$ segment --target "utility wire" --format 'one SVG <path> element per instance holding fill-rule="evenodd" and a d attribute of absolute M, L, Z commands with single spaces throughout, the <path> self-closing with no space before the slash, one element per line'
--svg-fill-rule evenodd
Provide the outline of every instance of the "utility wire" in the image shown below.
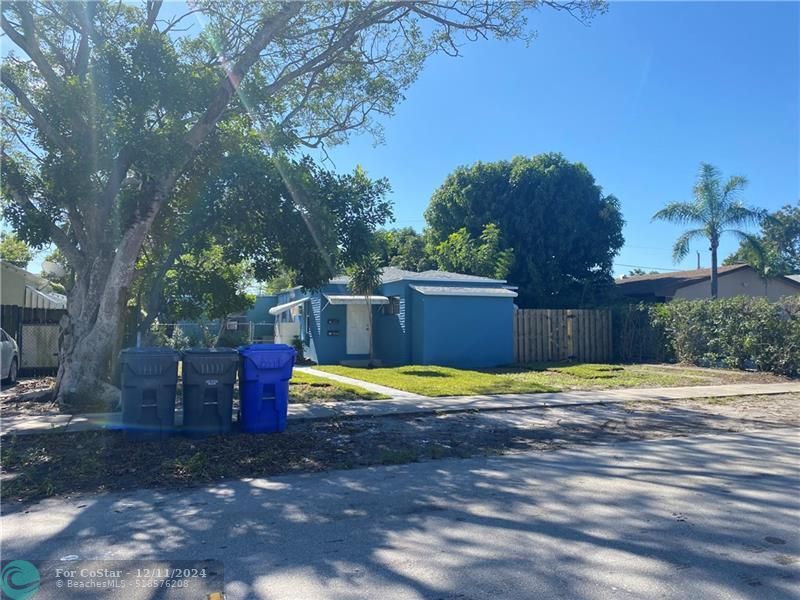
<path fill-rule="evenodd" d="M 684 269 L 667 268 L 659 267 L 648 266 L 627 264 L 621 263 L 615 263 L 615 266 L 619 267 L 634 268 L 657 270 L 663 271 L 678 272 L 684 270 Z"/>

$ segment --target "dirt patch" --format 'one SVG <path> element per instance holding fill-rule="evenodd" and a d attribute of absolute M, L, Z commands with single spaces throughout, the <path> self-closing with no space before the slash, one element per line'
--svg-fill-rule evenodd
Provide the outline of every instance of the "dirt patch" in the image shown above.
<path fill-rule="evenodd" d="M 52 395 L 50 391 L 55 387 L 55 377 L 21 378 L 15 385 L 3 388 L 0 392 L 0 414 L 5 417 L 23 415 L 36 415 L 58 413 L 58 408 L 52 400 Z"/>
<path fill-rule="evenodd" d="M 3 437 L 2 498 L 6 512 L 31 500 L 52 496 L 142 488 L 181 487 L 228 479 L 386 464 L 395 464 L 450 457 L 463 457 L 525 451 L 545 451 L 572 446 L 787 427 L 800 425 L 800 393 L 726 399 L 639 402 L 516 410 L 455 413 L 437 415 L 343 419 L 292 423 L 286 433 L 274 435 L 234 435 L 197 440 L 176 437 L 152 441 L 133 441 L 120 432 L 102 431 Z"/>

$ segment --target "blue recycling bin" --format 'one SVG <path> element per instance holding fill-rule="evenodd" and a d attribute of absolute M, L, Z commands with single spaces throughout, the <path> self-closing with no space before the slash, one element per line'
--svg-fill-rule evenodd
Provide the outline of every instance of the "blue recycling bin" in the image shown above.
<path fill-rule="evenodd" d="M 239 382 L 240 390 L 240 426 L 242 431 L 252 433 L 264 433 L 281 432 L 286 429 L 288 409 L 289 381 L 291 379 L 296 353 L 292 347 L 284 344 L 255 344 L 239 348 L 240 360 Z"/>

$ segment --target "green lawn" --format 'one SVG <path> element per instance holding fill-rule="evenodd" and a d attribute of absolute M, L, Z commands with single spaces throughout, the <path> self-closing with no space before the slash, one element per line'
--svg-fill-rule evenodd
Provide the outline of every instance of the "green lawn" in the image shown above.
<path fill-rule="evenodd" d="M 357 387 L 301 372 L 295 371 L 290 382 L 290 402 L 299 403 L 310 403 L 326 401 L 370 400 L 388 398 L 387 396 Z"/>
<path fill-rule="evenodd" d="M 717 383 L 714 376 L 695 369 L 659 369 L 657 365 L 572 364 L 568 365 L 547 365 L 478 370 L 467 370 L 436 366 L 409 366 L 371 369 L 339 366 L 320 366 L 314 368 L 428 396 L 470 395 L 487 394 L 544 392 L 586 389 L 599 389 L 625 387 L 651 387 L 685 385 L 699 385 Z"/>

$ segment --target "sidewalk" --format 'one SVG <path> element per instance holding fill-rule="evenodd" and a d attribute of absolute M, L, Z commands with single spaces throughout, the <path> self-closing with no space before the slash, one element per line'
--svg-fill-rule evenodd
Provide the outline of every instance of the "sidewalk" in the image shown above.
<path fill-rule="evenodd" d="M 334 402 L 315 404 L 290 404 L 289 409 L 289 420 L 389 416 L 491 410 L 519 410 L 552 407 L 640 401 L 666 401 L 690 398 L 703 398 L 800 393 L 800 381 L 774 384 L 741 384 L 706 386 L 628 389 L 476 396 L 394 398 L 382 400 Z M 44 433 L 50 431 L 69 432 L 120 428 L 120 413 L 92 413 L 94 414 L 70 415 L 59 414 L 34 416 L 6 417 L 2 419 L 1 435 Z M 176 425 L 182 424 L 182 410 L 176 412 Z"/>
<path fill-rule="evenodd" d="M 392 399 L 424 399 L 426 396 L 357 379 L 316 369 L 312 367 L 295 367 L 295 371 L 303 372 L 316 377 L 324 378 L 343 383 L 356 386 L 373 392 L 389 396 Z"/>

